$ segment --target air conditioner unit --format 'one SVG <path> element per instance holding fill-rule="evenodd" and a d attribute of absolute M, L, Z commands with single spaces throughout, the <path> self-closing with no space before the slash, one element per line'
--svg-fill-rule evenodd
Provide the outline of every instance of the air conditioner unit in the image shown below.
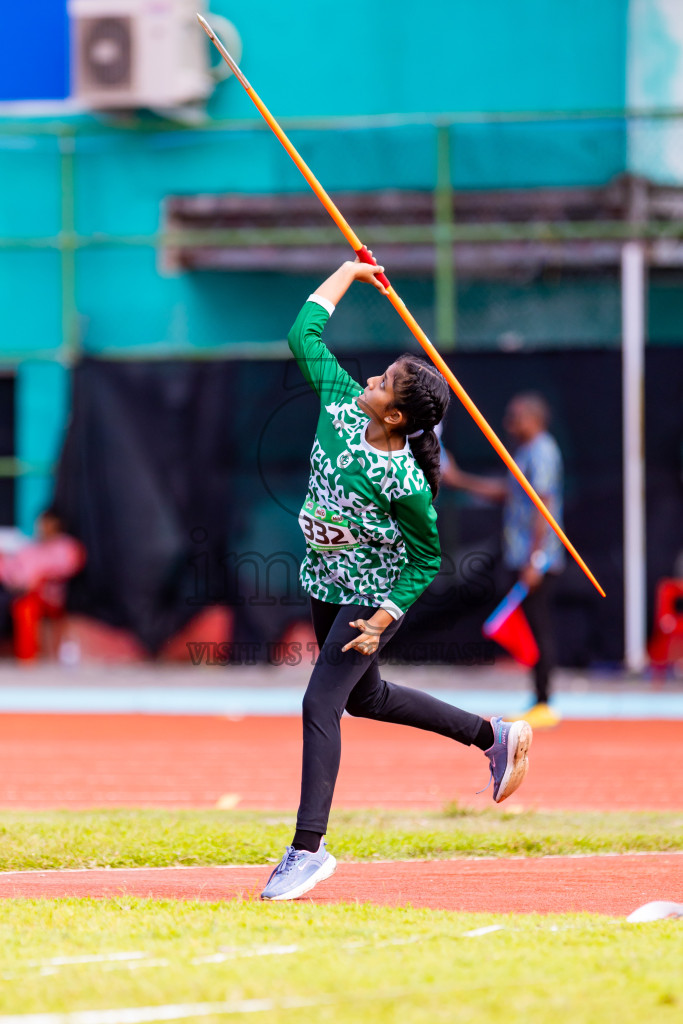
<path fill-rule="evenodd" d="M 196 14 L 206 8 L 203 0 L 68 0 L 72 39 L 72 95 L 85 106 L 93 108 L 168 108 L 205 99 L 212 91 L 217 79 L 210 66 L 206 37 L 197 23 Z"/>

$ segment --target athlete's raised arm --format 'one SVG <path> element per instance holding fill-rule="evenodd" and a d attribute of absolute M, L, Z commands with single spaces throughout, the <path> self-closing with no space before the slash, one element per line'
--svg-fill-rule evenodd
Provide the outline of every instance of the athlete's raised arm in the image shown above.
<path fill-rule="evenodd" d="M 301 310 L 288 335 L 288 344 L 306 380 L 325 402 L 335 398 L 352 396 L 363 388 L 341 366 L 322 340 L 322 333 L 337 304 L 355 280 L 371 283 L 381 291 L 385 290 L 375 276 L 382 271 L 381 267 L 354 261 L 347 261 L 325 280 L 307 300 Z"/>

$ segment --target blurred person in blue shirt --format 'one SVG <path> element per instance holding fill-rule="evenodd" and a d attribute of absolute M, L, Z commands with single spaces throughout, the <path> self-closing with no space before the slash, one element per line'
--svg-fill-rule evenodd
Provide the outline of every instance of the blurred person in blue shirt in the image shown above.
<path fill-rule="evenodd" d="M 553 613 L 553 600 L 557 577 L 564 567 L 565 553 L 562 544 L 511 473 L 505 478 L 487 478 L 465 473 L 458 467 L 450 453 L 443 449 L 442 482 L 454 488 L 462 489 L 490 500 L 504 502 L 503 529 L 503 561 L 506 591 L 518 579 L 530 589 L 523 607 L 539 649 L 539 659 L 533 670 L 535 703 L 523 716 L 534 728 L 556 725 L 560 717 L 549 706 L 551 674 L 555 664 Z M 514 455 L 516 462 L 558 523 L 562 526 L 563 463 L 558 444 L 548 431 L 551 416 L 548 402 L 539 393 L 529 392 L 515 395 L 507 405 L 503 426 L 516 444 Z"/>

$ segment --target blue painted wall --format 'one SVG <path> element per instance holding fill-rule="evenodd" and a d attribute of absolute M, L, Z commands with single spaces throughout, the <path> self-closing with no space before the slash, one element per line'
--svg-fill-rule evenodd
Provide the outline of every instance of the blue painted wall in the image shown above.
<path fill-rule="evenodd" d="M 277 117 L 439 112 L 606 109 L 624 105 L 626 6 L 621 0 L 556 0 L 429 0 L 422 4 L 393 0 L 389 18 L 385 5 L 367 6 L 356 15 L 313 0 L 284 4 L 277 0 L 212 0 L 211 7 L 234 21 L 244 41 L 243 69 Z M 282 339 L 300 301 L 315 282 L 296 277 L 229 274 L 164 275 L 152 248 L 111 247 L 79 250 L 76 256 L 76 300 L 84 349 L 94 352 L 122 352 L 156 346 L 159 351 L 206 349 L 232 342 Z M 88 134 L 87 120 L 75 143 L 76 229 L 81 234 L 151 234 L 161 226 L 163 198 L 175 193 L 302 190 L 305 184 L 270 133 L 264 131 L 128 133 L 114 127 Z M 625 137 L 617 121 L 468 125 L 452 128 L 453 183 L 460 188 L 602 183 L 625 169 Z M 31 361 L 19 365 L 18 437 L 20 458 L 44 463 L 55 457 L 68 405 L 68 381 L 59 366 L 38 372 L 34 353 L 61 348 L 60 255 L 54 250 L 0 251 L 0 354 L 21 352 Z M 436 135 L 431 125 L 359 130 L 294 132 L 292 139 L 329 189 L 433 188 L 436 168 Z M 4 135 L 0 118 L 0 191 L 12 201 L 0 203 L 0 236 L 53 237 L 62 223 L 58 140 L 31 132 Z M 66 94 L 66 49 L 62 0 L 42 0 L 31 5 L 32 24 L 38 28 L 38 53 L 49 51 L 50 59 L 43 66 L 36 55 L 27 63 L 17 8 L 12 8 L 0 73 L 4 99 Z M 386 343 L 404 335 L 391 310 L 370 304 L 360 310 L 351 308 L 334 323 L 340 341 L 367 330 Z M 208 107 L 211 118 L 254 119 L 255 110 L 234 80 L 219 86 Z M 17 490 L 19 520 L 26 529 L 49 491 L 48 478 L 23 478 Z M 463 342 L 473 345 L 490 337 L 492 317 L 464 293 Z M 432 282 L 407 280 L 400 288 L 428 330 L 432 324 Z M 522 301 L 509 327 L 542 335 L 543 324 L 527 325 Z M 615 298 L 610 291 L 605 301 L 610 318 Z"/>
<path fill-rule="evenodd" d="M 2 24 L 0 34 L 0 101 L 64 99 L 69 93 L 69 54 L 66 0 L 31 0 L 30 4 L 5 0 L 2 7 Z"/>

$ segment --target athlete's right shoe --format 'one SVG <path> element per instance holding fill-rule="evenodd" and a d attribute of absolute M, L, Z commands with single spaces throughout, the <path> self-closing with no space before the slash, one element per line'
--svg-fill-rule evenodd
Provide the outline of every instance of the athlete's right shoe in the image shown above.
<path fill-rule="evenodd" d="M 282 859 L 272 873 L 261 895 L 262 900 L 293 900 L 303 895 L 320 882 L 331 876 L 336 868 L 336 859 L 326 851 L 326 846 L 324 836 L 317 852 L 313 853 L 305 850 L 297 850 L 292 846 L 288 846 Z"/>
<path fill-rule="evenodd" d="M 500 717 L 492 717 L 491 722 L 494 735 L 494 744 L 484 752 L 490 763 L 491 778 L 494 784 L 493 799 L 499 803 L 511 795 L 521 784 L 529 768 L 528 753 L 532 738 L 532 730 L 527 721 L 506 722 Z"/>

